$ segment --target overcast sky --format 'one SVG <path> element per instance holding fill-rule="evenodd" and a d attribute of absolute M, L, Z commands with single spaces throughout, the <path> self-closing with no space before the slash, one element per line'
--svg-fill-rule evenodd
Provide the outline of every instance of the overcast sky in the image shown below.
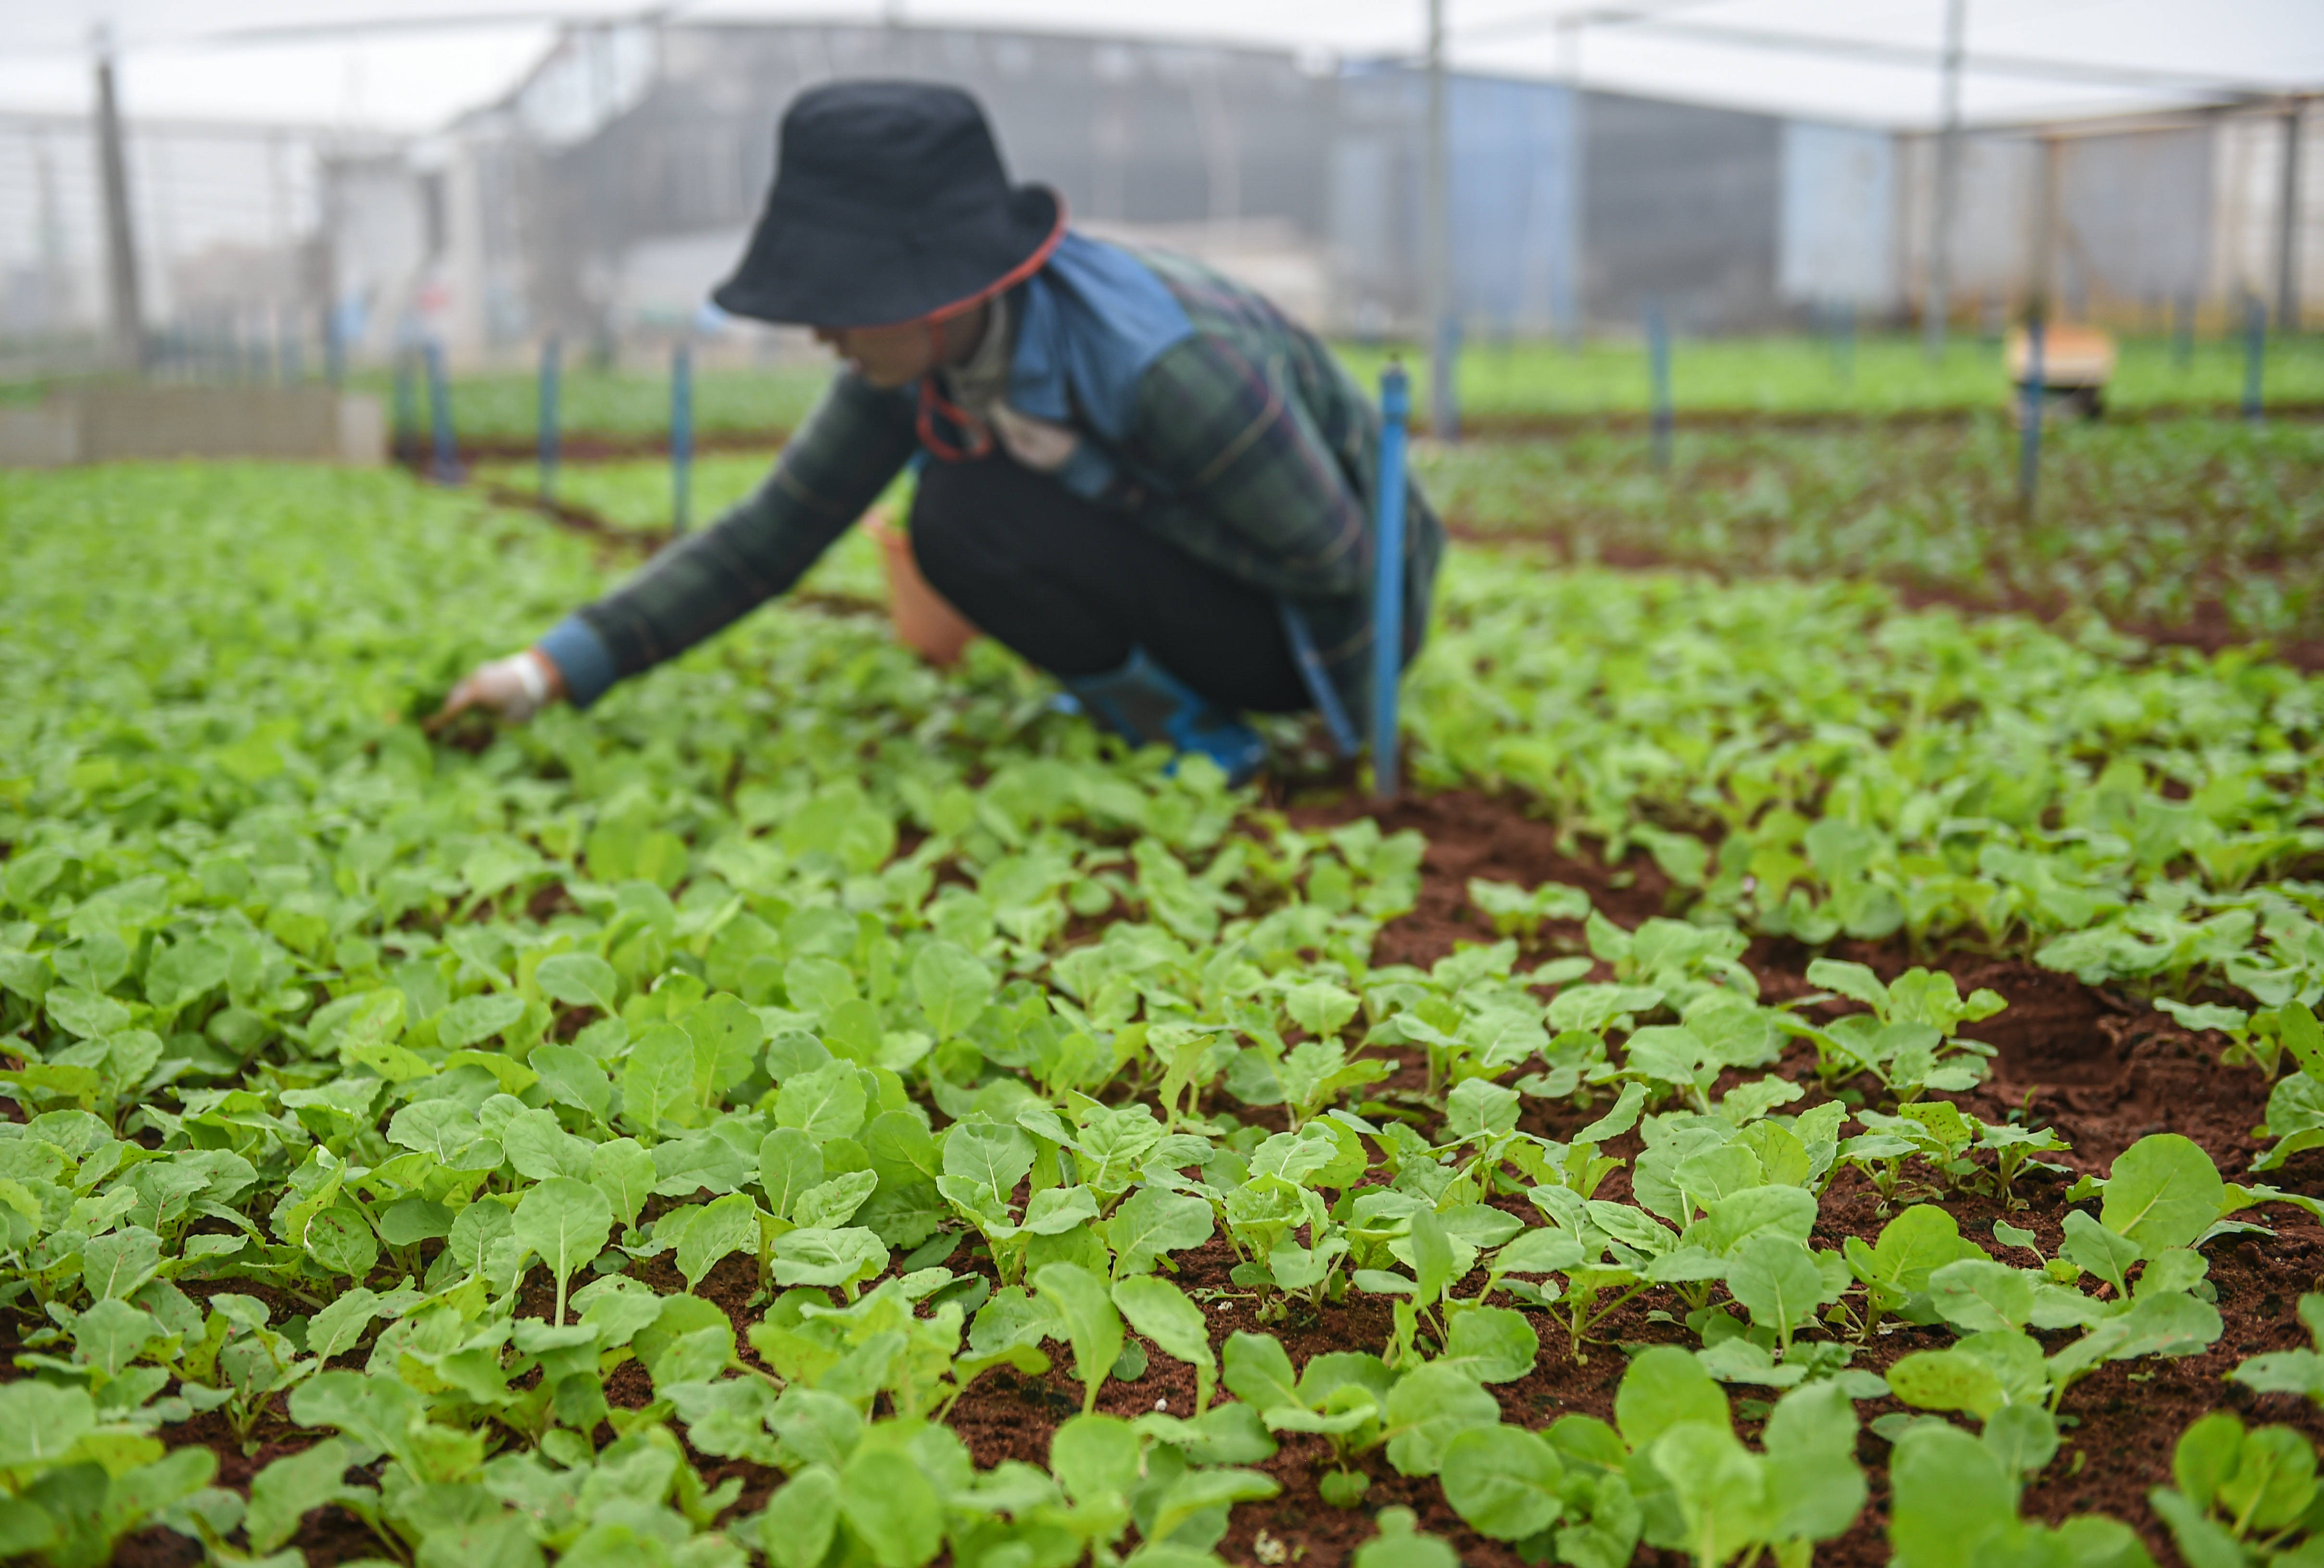
<path fill-rule="evenodd" d="M 19 0 L 0 10 L 0 110 L 82 112 L 89 100 L 88 39 L 103 23 L 120 42 L 124 106 L 129 114 L 427 130 L 505 91 L 551 42 L 555 17 L 633 15 L 640 5 L 587 0 Z M 1554 18 L 1584 10 L 1581 0 L 1449 0 L 1452 61 L 1464 69 L 1545 77 L 1576 67 L 1586 85 L 1901 127 L 1933 125 L 1940 108 L 1932 60 L 1860 58 L 1769 48 L 1742 34 L 1803 35 L 1932 55 L 1941 40 L 1944 0 L 1608 0 L 1589 9 L 1650 15 L 1561 32 Z M 2199 78 L 2259 88 L 2324 88 L 2324 0 L 1969 0 L 1969 52 L 2008 69 L 1971 70 L 1964 104 L 1973 122 L 2084 115 L 2193 101 Z M 744 17 L 963 23 L 1233 42 L 1308 51 L 1317 58 L 1418 51 L 1424 0 L 698 0 L 672 8 L 682 21 Z M 2079 67 L 2053 77 L 2026 73 L 2026 62 Z M 2119 83 L 2075 78 L 2101 70 L 2126 73 Z M 316 34 L 388 18 L 384 26 Z"/>

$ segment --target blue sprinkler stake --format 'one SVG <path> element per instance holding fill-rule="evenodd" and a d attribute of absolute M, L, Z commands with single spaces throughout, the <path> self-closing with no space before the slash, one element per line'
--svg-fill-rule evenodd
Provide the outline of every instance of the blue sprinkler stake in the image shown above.
<path fill-rule="evenodd" d="M 1409 381 L 1401 364 L 1391 363 L 1380 376 L 1382 426 L 1378 478 L 1376 565 L 1372 607 L 1374 669 L 1372 729 L 1373 796 L 1379 802 L 1393 800 L 1398 794 L 1398 698 L 1402 659 L 1406 483 L 1406 440 L 1410 407 Z"/>
<path fill-rule="evenodd" d="M 2263 382 L 2266 309 L 2256 295 L 2247 295 L 2246 301 L 2246 375 L 2241 413 L 2247 422 L 2256 425 L 2263 420 Z"/>
<path fill-rule="evenodd" d="M 537 463 L 540 498 L 544 504 L 553 503 L 561 445 L 558 409 L 561 365 L 561 340 L 552 336 L 543 342 L 538 376 Z"/>
<path fill-rule="evenodd" d="M 463 477 L 459 465 L 447 378 L 440 344 L 431 338 L 422 347 L 428 383 L 434 454 L 430 477 L 447 486 L 459 484 Z"/>
<path fill-rule="evenodd" d="M 1651 441 L 1653 466 L 1657 473 L 1666 473 L 1670 466 L 1674 419 L 1671 395 L 1670 346 L 1666 319 L 1658 301 L 1649 307 L 1647 318 L 1652 382 Z"/>
<path fill-rule="evenodd" d="M 2024 384 L 2018 495 L 2022 507 L 2030 514 L 2035 503 L 2046 393 L 2044 380 L 2045 325 L 2038 310 L 2028 320 L 2026 379 Z"/>
<path fill-rule="evenodd" d="M 673 359 L 671 447 L 674 518 L 673 538 L 687 534 L 689 526 L 690 470 L 693 446 L 691 355 L 689 343 L 681 341 L 676 347 Z"/>

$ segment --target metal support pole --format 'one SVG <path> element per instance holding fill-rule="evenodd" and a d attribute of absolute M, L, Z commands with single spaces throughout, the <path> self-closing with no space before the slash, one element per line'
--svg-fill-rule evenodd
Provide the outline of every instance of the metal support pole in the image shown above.
<path fill-rule="evenodd" d="M 2046 399 L 2044 356 L 2045 324 L 2043 313 L 2037 310 L 2029 315 L 2026 375 L 2023 389 L 2020 465 L 2018 479 L 2018 497 L 2022 510 L 2030 517 L 2036 503 L 2041 444 Z"/>
<path fill-rule="evenodd" d="M 2290 100 L 2283 114 L 2284 139 L 2281 175 L 2275 317 L 2280 330 L 2296 334 L 2301 325 L 2299 238 L 2301 225 L 2300 203 L 2302 106 L 2299 99 Z"/>
<path fill-rule="evenodd" d="M 1565 212 L 1556 242 L 1558 250 L 1552 286 L 1553 314 L 1557 339 L 1568 348 L 1578 348 L 1582 339 L 1581 275 L 1584 120 L 1586 106 L 1582 77 L 1582 16 L 1572 15 L 1559 19 L 1556 31 L 1558 78 L 1566 89 L 1568 112 L 1565 120 L 1559 175 Z"/>
<path fill-rule="evenodd" d="M 295 385 L 302 383 L 305 378 L 304 342 L 298 314 L 293 310 L 277 311 L 276 319 L 278 371 L 285 384 Z"/>
<path fill-rule="evenodd" d="M 439 484 L 453 485 L 462 482 L 447 372 L 440 344 L 431 338 L 422 347 L 429 390 L 430 419 L 433 444 L 433 460 L 430 476 Z"/>
<path fill-rule="evenodd" d="M 1406 431 L 1410 410 L 1408 379 L 1401 365 L 1391 362 L 1380 377 L 1382 424 L 1378 479 L 1375 573 L 1372 597 L 1373 669 L 1371 732 L 1374 799 L 1384 803 L 1399 794 L 1398 744 L 1398 696 L 1402 668 L 1406 479 Z"/>
<path fill-rule="evenodd" d="M 2263 383 L 2266 327 L 2266 308 L 2255 293 L 2246 296 L 2246 371 L 2242 406 L 2243 419 L 2255 426 L 2263 420 Z"/>
<path fill-rule="evenodd" d="M 673 537 L 685 535 L 688 530 L 690 520 L 690 473 L 694 440 L 691 353 L 690 343 L 681 340 L 674 350 L 672 373 L 671 442 L 673 499 Z"/>
<path fill-rule="evenodd" d="M 537 459 L 540 499 L 545 503 L 553 503 L 561 442 L 558 405 L 561 366 L 561 340 L 551 335 L 542 345 L 538 377 Z"/>
<path fill-rule="evenodd" d="M 1426 119 L 1423 176 L 1423 313 L 1431 350 L 1431 431 L 1439 440 L 1452 440 L 1458 438 L 1457 380 L 1458 329 L 1452 297 L 1452 261 L 1450 198 L 1449 106 L 1444 60 L 1444 0 L 1427 0 Z"/>
<path fill-rule="evenodd" d="M 2036 173 L 2033 272 L 2028 306 L 2029 316 L 2045 318 L 2052 312 L 2053 290 L 2058 271 L 2056 253 L 2061 143 L 2054 136 L 2039 139 L 2039 161 Z"/>
<path fill-rule="evenodd" d="M 1671 466 L 1674 419 L 1672 392 L 1669 334 L 1665 311 L 1659 300 L 1649 304 L 1646 319 L 1652 383 L 1651 438 L 1653 466 L 1658 474 L 1666 474 Z"/>
<path fill-rule="evenodd" d="M 1947 0 L 1941 83 L 1941 115 L 1929 255 L 1929 276 L 1923 317 L 1925 357 L 1933 364 L 1942 357 L 1946 334 L 1952 232 L 1958 203 L 1959 164 L 1961 125 L 1960 87 L 1966 24 L 1966 0 Z"/>
<path fill-rule="evenodd" d="M 96 78 L 97 159 L 105 230 L 108 315 L 112 353 L 117 366 L 141 373 L 147 368 L 148 346 L 144 339 L 140 281 L 128 184 L 124 133 L 118 106 L 110 39 L 100 30 L 97 37 Z"/>

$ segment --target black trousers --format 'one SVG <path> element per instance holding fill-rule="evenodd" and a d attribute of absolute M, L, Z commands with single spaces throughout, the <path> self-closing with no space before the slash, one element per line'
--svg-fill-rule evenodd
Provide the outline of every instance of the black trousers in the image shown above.
<path fill-rule="evenodd" d="M 909 526 L 914 555 L 927 580 L 977 627 L 1038 667 L 1063 679 L 1099 675 L 1120 669 L 1139 648 L 1203 696 L 1227 708 L 1271 713 L 1300 712 L 1312 706 L 1271 598 L 1144 530 L 1132 517 L 1084 500 L 1053 479 L 997 454 L 977 461 L 927 463 L 918 480 Z"/>

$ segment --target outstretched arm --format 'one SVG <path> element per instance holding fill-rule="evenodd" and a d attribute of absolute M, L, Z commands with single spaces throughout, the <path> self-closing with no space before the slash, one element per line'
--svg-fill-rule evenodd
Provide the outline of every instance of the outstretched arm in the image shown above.
<path fill-rule="evenodd" d="M 708 529 L 665 549 L 614 593 L 569 615 L 530 650 L 482 667 L 456 687 L 438 723 L 469 706 L 485 706 L 503 718 L 523 719 L 559 696 L 586 707 L 613 684 L 684 651 L 789 587 L 872 503 L 907 461 L 915 441 L 909 394 L 880 391 L 850 372 L 836 378 L 759 488 Z M 544 687 L 536 691 L 527 674 L 540 676 Z"/>
<path fill-rule="evenodd" d="M 908 399 L 872 388 L 853 374 L 842 374 L 833 383 L 758 489 L 708 529 L 665 549 L 613 594 L 578 612 L 544 639 L 540 647 L 561 668 L 572 700 L 586 707 L 610 685 L 676 656 L 789 587 L 866 509 L 901 468 L 914 443 Z M 593 636 L 603 656 L 593 659 L 579 639 Z"/>

